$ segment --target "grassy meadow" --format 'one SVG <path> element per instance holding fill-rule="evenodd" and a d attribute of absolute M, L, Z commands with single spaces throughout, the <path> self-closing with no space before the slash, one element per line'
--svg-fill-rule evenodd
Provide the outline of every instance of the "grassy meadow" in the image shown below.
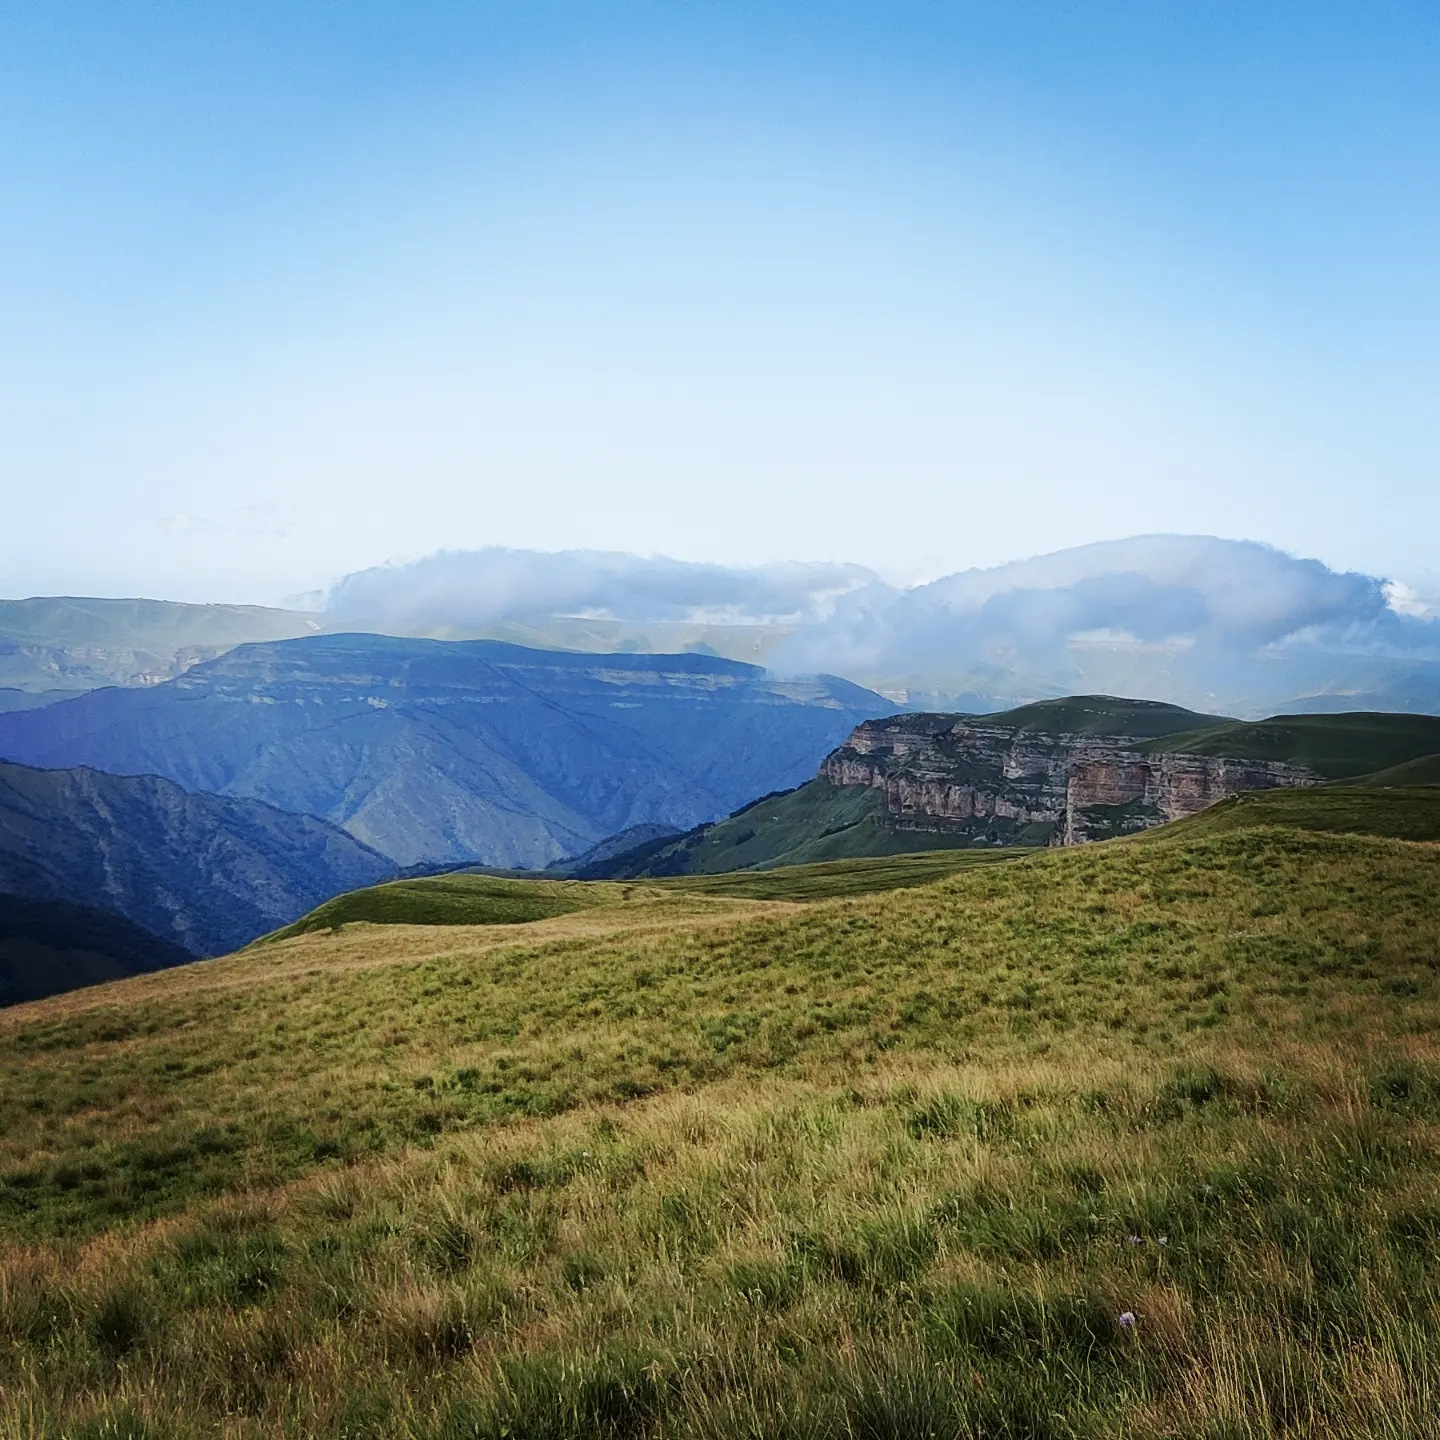
<path fill-rule="evenodd" d="M 817 900 L 636 883 L 523 925 L 349 922 L 261 942 L 238 955 L 0 1012 L 0 1440 L 178 1437 L 656 1437 L 1205 1437 L 1440 1436 L 1440 845 L 1261 822 L 967 865 L 923 884 Z"/>

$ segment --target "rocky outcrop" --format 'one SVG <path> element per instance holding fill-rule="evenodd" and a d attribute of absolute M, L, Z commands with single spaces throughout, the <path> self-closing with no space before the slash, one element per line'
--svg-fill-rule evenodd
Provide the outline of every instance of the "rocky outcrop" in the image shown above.
<path fill-rule="evenodd" d="M 1228 796 L 1243 791 L 1315 784 L 1322 778 L 1304 767 L 1276 762 L 1136 750 L 1133 739 L 1038 733 L 947 715 L 906 715 L 863 723 L 822 765 L 821 776 L 836 786 L 869 786 L 883 791 L 889 823 L 897 829 L 952 832 L 978 843 L 1078 844 L 1140 830 L 1193 814 Z"/>

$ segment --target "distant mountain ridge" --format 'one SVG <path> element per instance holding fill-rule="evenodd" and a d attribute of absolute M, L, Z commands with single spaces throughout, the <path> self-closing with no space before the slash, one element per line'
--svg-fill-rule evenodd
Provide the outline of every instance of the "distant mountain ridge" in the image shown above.
<path fill-rule="evenodd" d="M 1440 713 L 1440 597 L 1389 577 L 1342 571 L 1259 544 L 1207 536 L 1151 534 L 1089 544 L 986 568 L 961 570 L 915 586 L 895 586 L 861 565 L 788 563 L 739 567 L 599 551 L 448 550 L 406 565 L 384 565 L 341 578 L 318 611 L 55 597 L 0 603 L 0 687 L 52 695 L 110 684 L 156 684 L 234 645 L 320 633 L 363 632 L 451 640 L 494 639 L 533 648 L 606 653 L 705 653 L 793 672 L 839 674 L 912 708 L 974 714 L 1082 692 L 1138 695 L 1243 717 L 1361 710 Z"/>
<path fill-rule="evenodd" d="M 307 635 L 323 628 L 319 616 L 251 605 L 185 604 L 170 601 L 57 596 L 0 601 L 0 688 L 51 698 L 111 685 L 152 685 L 173 678 L 196 664 L 221 654 L 239 644 Z M 0 708 L 19 708 L 18 699 Z"/>
<path fill-rule="evenodd" d="M 314 817 L 288 814 L 261 802 L 187 792 L 172 782 L 152 775 L 116 776 L 89 769 L 46 770 L 0 761 L 0 894 L 80 905 L 117 914 L 170 945 L 200 956 L 226 953 L 304 913 L 338 893 L 391 877 L 393 864 L 336 827 Z"/>
<path fill-rule="evenodd" d="M 779 679 L 751 665 L 710 656 L 597 655 L 527 649 L 493 641 L 451 642 L 341 634 L 243 646 L 153 688 L 101 690 L 45 709 L 0 714 L 0 756 L 35 765 L 88 765 L 114 773 L 163 775 L 188 789 L 256 799 L 331 821 L 403 865 L 473 861 L 540 869 L 636 824 L 666 825 L 681 830 L 723 814 L 759 793 L 796 784 L 860 721 L 895 710 L 885 698 L 833 677 Z"/>

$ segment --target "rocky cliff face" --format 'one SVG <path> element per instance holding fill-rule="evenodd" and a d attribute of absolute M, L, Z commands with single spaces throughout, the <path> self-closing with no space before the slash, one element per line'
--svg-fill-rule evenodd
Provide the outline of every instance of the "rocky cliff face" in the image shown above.
<path fill-rule="evenodd" d="M 1322 777 L 1303 767 L 1283 763 L 1185 754 L 1140 753 L 1127 738 L 1036 733 L 947 715 L 904 715 L 864 723 L 822 764 L 821 776 L 836 786 L 870 786 L 883 791 L 889 823 L 900 829 L 953 832 L 980 843 L 1077 844 L 1144 829 L 1189 815 L 1240 791 L 1315 784 Z"/>

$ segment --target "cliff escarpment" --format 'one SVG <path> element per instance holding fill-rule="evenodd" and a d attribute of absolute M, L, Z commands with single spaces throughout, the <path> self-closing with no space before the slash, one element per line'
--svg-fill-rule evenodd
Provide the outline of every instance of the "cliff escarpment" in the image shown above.
<path fill-rule="evenodd" d="M 1079 844 L 1140 830 L 1197 813 L 1220 800 L 1245 791 L 1311 785 L 1322 779 L 1313 769 L 1287 762 L 1156 751 L 1153 743 L 1140 751 L 1133 737 L 1027 731 L 973 717 L 934 715 L 898 715 L 863 723 L 822 764 L 820 776 L 836 787 L 868 787 L 882 794 L 886 823 L 898 830 L 949 833 L 962 843 Z"/>

